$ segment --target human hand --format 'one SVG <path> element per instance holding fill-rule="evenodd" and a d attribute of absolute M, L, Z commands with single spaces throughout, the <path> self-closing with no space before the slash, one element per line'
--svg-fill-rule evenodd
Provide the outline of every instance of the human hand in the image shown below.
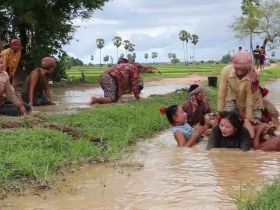
<path fill-rule="evenodd" d="M 51 105 L 57 105 L 52 101 L 51 101 Z"/>
<path fill-rule="evenodd" d="M 22 115 L 26 114 L 27 111 L 26 110 L 24 106 L 23 105 L 22 103 L 19 107 L 18 107 Z"/>
<path fill-rule="evenodd" d="M 29 102 L 29 106 L 33 106 L 33 102 Z"/>

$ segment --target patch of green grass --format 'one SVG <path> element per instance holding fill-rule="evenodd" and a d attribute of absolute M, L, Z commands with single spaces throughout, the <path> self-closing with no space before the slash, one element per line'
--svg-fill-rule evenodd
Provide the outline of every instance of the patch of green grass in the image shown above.
<path fill-rule="evenodd" d="M 239 210 L 276 210 L 280 209 L 280 181 L 279 179 L 275 179 L 272 183 L 273 184 L 268 184 L 264 186 L 262 190 L 258 192 L 253 188 L 250 196 L 242 196 L 242 193 L 240 197 L 241 198 L 236 199 L 237 205 Z"/>

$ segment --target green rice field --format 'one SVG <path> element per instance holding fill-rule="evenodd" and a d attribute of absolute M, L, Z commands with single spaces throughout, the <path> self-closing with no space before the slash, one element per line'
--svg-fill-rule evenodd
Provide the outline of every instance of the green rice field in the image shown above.
<path fill-rule="evenodd" d="M 215 73 L 219 73 L 226 64 L 214 64 L 216 65 L 208 64 L 192 64 L 187 66 L 183 65 L 171 65 L 165 64 L 167 65 L 146 65 L 148 66 L 152 66 L 158 69 L 162 74 L 162 76 L 167 75 L 184 75 L 192 73 L 199 74 L 206 74 L 208 75 L 212 73 L 215 74 Z M 73 67 L 69 70 L 67 72 L 68 77 L 77 78 L 81 77 L 81 74 L 83 70 L 86 77 L 94 77 L 98 76 L 105 71 L 110 68 L 106 66 L 101 67 L 99 66 L 85 66 Z M 156 76 L 159 73 L 155 73 Z"/>

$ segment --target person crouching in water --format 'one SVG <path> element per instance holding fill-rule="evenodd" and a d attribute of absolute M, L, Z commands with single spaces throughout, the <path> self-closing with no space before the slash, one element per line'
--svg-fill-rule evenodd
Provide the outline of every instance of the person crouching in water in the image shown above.
<path fill-rule="evenodd" d="M 179 106 L 177 105 L 173 105 L 166 108 L 161 108 L 160 110 L 161 114 L 165 114 L 169 122 L 173 127 L 172 132 L 179 147 L 191 147 L 201 140 L 201 136 L 207 128 L 203 126 L 199 125 L 198 125 L 194 128 L 193 128 L 187 123 L 188 119 L 187 113 Z"/>
<path fill-rule="evenodd" d="M 12 86 L 10 83 L 10 79 L 8 74 L 5 70 L 4 65 L 4 61 L 2 57 L 0 57 L 0 115 L 15 116 L 19 116 L 31 111 L 31 107 L 27 104 L 21 102 L 18 98 L 13 90 Z M 9 99 L 9 101 L 6 100 Z"/>
<path fill-rule="evenodd" d="M 205 123 L 206 114 L 210 114 L 211 113 L 211 109 L 209 103 L 205 97 L 204 92 L 204 87 L 200 85 L 194 84 L 190 86 L 189 91 L 190 98 L 184 102 L 182 107 L 185 112 L 187 113 L 188 119 L 188 124 L 193 127 L 197 125 L 197 124 L 204 125 Z"/>
<path fill-rule="evenodd" d="M 99 79 L 99 83 L 104 92 L 104 97 L 101 98 L 91 97 L 90 105 L 98 103 L 99 104 L 103 104 L 116 103 L 121 97 L 125 92 L 130 82 L 132 91 L 133 92 L 136 99 L 136 100 L 140 100 L 139 80 L 139 76 L 142 69 L 143 68 L 141 64 L 137 63 L 123 63 L 114 66 L 100 75 Z"/>
<path fill-rule="evenodd" d="M 50 75 L 54 70 L 56 63 L 56 61 L 54 57 L 46 57 L 42 59 L 41 63 L 41 67 L 36 69 L 32 71 L 26 80 L 23 86 L 21 94 L 22 98 L 23 101 L 27 103 L 31 106 L 38 106 L 55 105 L 55 103 L 51 101 L 51 96 L 49 88 L 49 81 Z"/>

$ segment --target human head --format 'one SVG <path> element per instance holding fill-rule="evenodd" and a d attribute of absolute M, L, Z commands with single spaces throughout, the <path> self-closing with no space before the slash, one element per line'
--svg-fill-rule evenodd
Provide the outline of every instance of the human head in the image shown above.
<path fill-rule="evenodd" d="M 239 49 L 240 52 L 242 49 L 242 47 L 237 48 Z"/>
<path fill-rule="evenodd" d="M 4 72 L 4 60 L 0 55 L 0 73 Z"/>
<path fill-rule="evenodd" d="M 20 40 L 16 39 L 13 39 L 10 44 L 10 47 L 15 53 L 22 50 L 22 48 Z"/>
<path fill-rule="evenodd" d="M 204 90 L 203 92 L 204 87 L 200 85 L 196 84 L 192 84 L 189 89 L 189 92 L 190 96 L 196 95 L 195 96 L 198 101 L 203 101 L 205 96 L 204 95 Z"/>
<path fill-rule="evenodd" d="M 249 72 L 250 68 L 252 65 L 252 57 L 250 53 L 246 51 L 238 51 L 238 52 L 232 55 L 231 58 L 235 71 L 235 72 L 237 76 L 242 78 L 243 77 Z"/>
<path fill-rule="evenodd" d="M 185 113 L 181 107 L 177 105 L 172 105 L 167 108 L 161 108 L 160 111 L 163 114 L 165 114 L 170 124 L 175 125 L 182 125 L 186 123 L 187 121 L 187 113 Z"/>
<path fill-rule="evenodd" d="M 56 64 L 56 59 L 53 57 L 46 57 L 42 59 L 41 64 L 41 68 L 45 69 L 46 70 L 50 71 L 50 73 L 53 71 Z"/>
<path fill-rule="evenodd" d="M 236 132 L 243 126 L 244 122 L 244 121 L 241 116 L 240 116 L 238 112 L 234 111 L 231 111 L 229 112 L 226 111 L 221 114 L 221 118 L 219 124 L 219 128 L 222 134 L 222 136 L 227 137 L 231 136 Z"/>
<path fill-rule="evenodd" d="M 131 64 L 132 64 L 138 69 L 139 73 L 140 74 L 143 68 L 143 67 L 140 63 L 136 62 L 131 62 Z"/>
<path fill-rule="evenodd" d="M 260 50 L 263 51 L 264 51 L 264 47 L 260 47 Z"/>
<path fill-rule="evenodd" d="M 118 64 L 126 63 L 130 63 L 128 62 L 130 61 L 124 58 L 120 58 L 118 61 Z"/>
<path fill-rule="evenodd" d="M 259 50 L 259 45 L 258 46 L 257 44 L 256 49 Z"/>

